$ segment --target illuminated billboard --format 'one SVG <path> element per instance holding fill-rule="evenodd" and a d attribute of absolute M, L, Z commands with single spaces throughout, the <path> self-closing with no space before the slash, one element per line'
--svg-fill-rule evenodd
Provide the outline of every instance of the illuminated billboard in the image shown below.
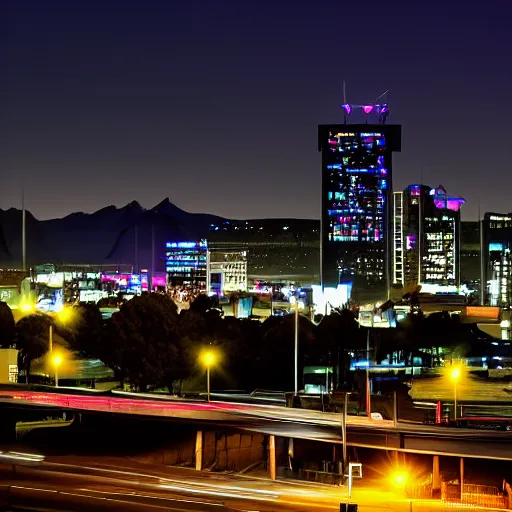
<path fill-rule="evenodd" d="M 208 245 L 206 240 L 203 239 L 198 241 L 181 241 L 167 242 L 166 247 L 166 270 L 168 283 L 172 286 L 190 286 L 205 290 L 207 281 L 207 265 Z"/>

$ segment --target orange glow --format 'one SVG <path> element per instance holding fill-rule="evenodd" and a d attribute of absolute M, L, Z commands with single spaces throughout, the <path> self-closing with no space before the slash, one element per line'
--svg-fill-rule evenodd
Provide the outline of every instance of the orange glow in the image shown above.
<path fill-rule="evenodd" d="M 392 475 L 392 480 L 393 484 L 400 487 L 404 486 L 407 482 L 407 475 L 405 472 L 401 471 L 394 471 Z"/>

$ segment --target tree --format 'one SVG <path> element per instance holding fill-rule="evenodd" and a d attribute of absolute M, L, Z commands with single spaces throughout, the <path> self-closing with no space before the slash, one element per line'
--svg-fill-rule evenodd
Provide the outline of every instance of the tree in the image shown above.
<path fill-rule="evenodd" d="M 58 330 L 67 338 L 71 348 L 79 352 L 81 356 L 86 357 L 101 359 L 104 343 L 104 322 L 99 307 L 94 304 L 84 304 L 73 308 L 68 322 L 57 325 Z"/>
<path fill-rule="evenodd" d="M 181 368 L 185 366 L 180 349 L 177 328 L 178 319 L 177 307 L 173 301 L 164 295 L 152 294 L 136 297 L 121 306 L 120 311 L 115 313 L 107 324 L 102 360 L 107 365 L 112 368 L 118 377 L 129 382 L 131 386 L 141 391 L 145 391 L 171 382 L 181 377 Z"/>
<path fill-rule="evenodd" d="M 4 302 L 0 302 L 0 348 L 8 348 L 12 346 L 14 342 L 15 332 L 15 321 L 12 312 L 11 308 Z"/>
<path fill-rule="evenodd" d="M 49 329 L 52 321 L 48 316 L 40 314 L 32 314 L 23 318 L 16 324 L 15 341 L 16 348 L 19 350 L 18 358 L 20 366 L 24 369 L 27 383 L 29 382 L 30 372 L 32 361 L 41 357 L 49 350 Z"/>

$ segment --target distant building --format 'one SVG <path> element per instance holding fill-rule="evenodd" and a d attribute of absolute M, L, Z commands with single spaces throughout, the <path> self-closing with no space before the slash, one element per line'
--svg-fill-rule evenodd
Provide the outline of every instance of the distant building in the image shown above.
<path fill-rule="evenodd" d="M 212 251 L 223 250 L 229 252 L 233 247 L 247 251 L 247 272 L 249 281 L 261 280 L 268 281 L 286 281 L 315 283 L 319 282 L 319 238 L 320 226 L 318 220 L 302 219 L 275 219 L 223 220 L 211 223 L 209 237 L 209 247 Z"/>
<path fill-rule="evenodd" d="M 209 293 L 214 293 L 221 296 L 234 292 L 243 292 L 247 291 L 248 285 L 247 258 L 247 252 L 244 248 L 233 245 L 229 247 L 224 246 L 220 247 L 210 243 L 208 254 L 208 282 L 207 289 Z"/>
<path fill-rule="evenodd" d="M 182 286 L 191 287 L 206 291 L 207 285 L 207 262 L 208 244 L 206 240 L 202 239 L 197 241 L 175 241 L 166 243 L 166 265 L 167 281 L 170 286 Z"/>
<path fill-rule="evenodd" d="M 359 302 L 386 297 L 390 281 L 391 261 L 392 191 L 392 153 L 401 150 L 401 126 L 380 124 L 337 124 L 319 126 L 318 137 L 319 150 L 322 154 L 322 172 L 321 271 L 323 288 L 334 288 L 343 283 L 351 283 L 353 298 Z M 366 114 L 373 112 L 380 113 L 381 121 L 387 112 L 387 105 L 360 105 Z M 350 115 L 354 106 L 343 105 L 345 112 Z"/>
<path fill-rule="evenodd" d="M 425 185 L 411 185 L 402 192 L 394 192 L 393 209 L 393 283 L 402 285 L 417 284 L 441 286 L 454 289 L 460 287 L 460 209 L 465 201 L 461 197 L 449 196 L 442 186 L 435 188 Z"/>
<path fill-rule="evenodd" d="M 480 223 L 477 221 L 461 221 L 460 236 L 460 266 L 461 284 L 465 284 L 470 289 L 475 290 L 475 298 L 479 299 L 480 295 L 481 267 L 481 249 L 480 251 L 481 242 Z"/>
<path fill-rule="evenodd" d="M 486 284 L 487 291 L 485 300 L 486 304 L 493 306 L 512 307 L 512 213 L 505 214 L 493 213 L 486 213 L 482 222 L 483 242 L 483 279 Z"/>

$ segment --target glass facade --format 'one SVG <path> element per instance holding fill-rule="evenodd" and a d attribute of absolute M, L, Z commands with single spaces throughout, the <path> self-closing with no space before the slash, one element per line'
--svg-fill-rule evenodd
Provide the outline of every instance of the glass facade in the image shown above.
<path fill-rule="evenodd" d="M 448 196 L 442 187 L 434 188 L 424 185 L 411 185 L 402 192 L 395 193 L 394 214 L 395 223 L 394 256 L 395 282 L 403 285 L 414 284 L 432 284 L 444 286 L 460 286 L 460 207 L 465 203 L 463 198 Z"/>
<path fill-rule="evenodd" d="M 487 293 L 485 299 L 486 304 L 509 308 L 512 306 L 512 213 L 506 214 L 486 213 L 483 222 L 483 232 L 484 270 L 485 274 L 484 278 L 487 285 Z"/>
<path fill-rule="evenodd" d="M 392 125 L 327 125 L 319 127 L 319 147 L 322 152 L 322 280 L 324 286 L 334 286 L 347 281 L 354 283 L 353 290 L 355 295 L 362 291 L 369 292 L 380 287 L 379 297 L 389 284 L 390 270 L 390 238 L 392 227 L 391 208 L 392 196 L 391 167 L 392 151 L 400 151 L 401 127 Z"/>
<path fill-rule="evenodd" d="M 326 165 L 328 185 L 327 197 L 329 202 L 327 215 L 329 220 L 328 241 L 333 242 L 356 241 L 354 242 L 380 242 L 384 240 L 385 229 L 384 224 L 387 193 L 389 186 L 388 170 L 385 163 L 386 145 L 385 134 L 378 132 L 357 133 L 349 131 L 341 131 L 337 133 L 331 133 L 329 139 L 330 163 Z"/>
<path fill-rule="evenodd" d="M 167 242 L 166 247 L 166 268 L 168 283 L 173 286 L 191 286 L 206 290 L 207 276 L 207 265 L 208 245 L 205 239 L 197 241 L 173 242 Z"/>

